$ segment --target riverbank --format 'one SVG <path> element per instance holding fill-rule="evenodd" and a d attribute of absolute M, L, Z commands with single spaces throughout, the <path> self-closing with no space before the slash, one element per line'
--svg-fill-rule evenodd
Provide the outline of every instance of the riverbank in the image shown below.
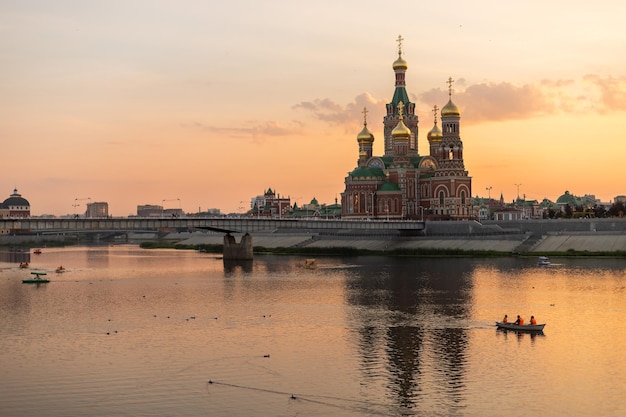
<path fill-rule="evenodd" d="M 252 233 L 252 244 L 256 252 L 281 252 L 310 254 L 336 251 L 360 253 L 389 254 L 442 254 L 525 255 L 569 255 L 626 256 L 626 219 L 580 219 L 576 220 L 542 220 L 480 223 L 471 221 L 426 222 L 426 228 L 417 236 L 408 236 L 399 232 L 369 232 L 349 230 L 284 230 L 269 230 Z M 129 233 L 122 242 L 129 243 L 156 242 L 158 246 L 166 246 L 175 243 L 182 247 L 195 248 L 204 247 L 219 251 L 224 241 L 224 233 L 195 230 L 182 232 L 160 233 Z M 20 235 L 0 237 L 0 244 L 7 246 L 37 247 L 44 244 L 67 245 L 79 243 L 78 235 Z M 232 233 L 238 243 L 244 234 Z"/>
<path fill-rule="evenodd" d="M 310 253 L 345 252 L 350 250 L 362 253 L 391 254 L 448 254 L 521 255 L 553 255 L 626 256 L 626 234 L 618 233 L 593 233 L 575 232 L 569 233 L 560 232 L 547 234 L 536 240 L 532 234 L 516 234 L 496 236 L 444 236 L 430 237 L 426 236 L 412 237 L 390 236 L 349 236 L 323 235 L 314 233 L 302 234 L 269 233 L 253 235 L 253 246 L 256 252 L 268 250 L 274 252 L 281 249 L 291 253 Z M 218 246 L 223 243 L 223 236 L 218 234 L 170 234 L 164 240 L 188 247 L 209 245 Z M 236 234 L 235 237 L 238 242 L 242 236 Z"/>

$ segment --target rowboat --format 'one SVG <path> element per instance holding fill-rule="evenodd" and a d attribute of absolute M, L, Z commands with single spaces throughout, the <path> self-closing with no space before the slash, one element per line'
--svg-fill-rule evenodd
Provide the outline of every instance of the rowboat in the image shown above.
<path fill-rule="evenodd" d="M 302 268 L 309 269 L 313 269 L 317 267 L 315 259 L 306 259 L 303 263 L 299 261 L 298 262 L 296 265 L 297 267 Z"/>
<path fill-rule="evenodd" d="M 48 283 L 51 281 L 48 279 L 44 277 L 48 274 L 46 272 L 42 271 L 34 271 L 30 273 L 34 276 L 33 277 L 25 279 L 22 280 L 23 283 L 33 283 L 35 284 Z"/>
<path fill-rule="evenodd" d="M 495 322 L 498 329 L 518 331 L 533 332 L 542 332 L 546 324 L 538 324 L 534 325 L 528 324 L 521 325 L 510 323 Z"/>

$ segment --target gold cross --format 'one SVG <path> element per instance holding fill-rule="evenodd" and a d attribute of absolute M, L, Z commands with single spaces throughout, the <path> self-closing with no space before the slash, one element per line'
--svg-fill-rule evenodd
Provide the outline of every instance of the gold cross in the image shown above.
<path fill-rule="evenodd" d="M 447 83 L 449 87 L 449 95 L 451 98 L 452 85 L 455 81 L 450 77 L 449 78 L 447 81 Z"/>
<path fill-rule="evenodd" d="M 367 121 L 366 119 L 368 111 L 366 107 L 364 107 L 362 113 L 364 117 L 364 123 L 365 127 L 367 125 Z"/>
<path fill-rule="evenodd" d="M 403 119 L 403 111 L 404 105 L 402 101 L 400 101 L 397 106 L 399 114 L 400 121 L 401 120 Z"/>
<path fill-rule="evenodd" d="M 434 104 L 433 110 L 432 110 L 434 114 L 435 125 L 437 122 L 437 113 L 439 109 L 436 104 L 435 106 Z"/>
<path fill-rule="evenodd" d="M 398 44 L 398 48 L 399 54 L 400 56 L 402 53 L 402 41 L 404 40 L 400 34 L 397 39 Z"/>

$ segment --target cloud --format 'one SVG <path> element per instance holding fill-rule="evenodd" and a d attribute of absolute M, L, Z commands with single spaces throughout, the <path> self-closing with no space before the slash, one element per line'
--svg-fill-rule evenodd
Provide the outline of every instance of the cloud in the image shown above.
<path fill-rule="evenodd" d="M 304 101 L 292 106 L 293 110 L 303 110 L 311 114 L 317 119 L 333 125 L 345 126 L 346 131 L 353 131 L 363 124 L 363 110 L 367 108 L 367 121 L 381 121 L 385 113 L 385 106 L 386 100 L 376 98 L 366 92 L 355 97 L 353 101 L 344 105 L 340 105 L 328 98 L 320 99 L 315 99 L 311 101 Z"/>
<path fill-rule="evenodd" d="M 464 125 L 470 125 L 496 121 L 521 120 L 563 113 L 581 114 L 591 112 L 603 113 L 626 110 L 626 77 L 604 76 L 589 74 L 578 80 L 565 79 L 549 80 L 545 79 L 538 82 L 519 85 L 508 82 L 488 82 L 472 84 L 461 78 L 456 81 L 452 96 L 454 103 L 460 108 Z M 391 99 L 378 99 L 365 91 L 346 104 L 338 103 L 330 98 L 315 99 L 294 104 L 292 109 L 310 114 L 315 119 L 333 126 L 341 126 L 347 134 L 357 132 L 363 125 L 363 109 L 368 108 L 367 119 L 369 126 L 379 126 L 386 113 L 386 103 Z M 249 139 L 259 144 L 269 138 L 284 137 L 306 134 L 303 121 L 293 120 L 285 124 L 275 121 L 248 121 L 237 127 L 222 127 L 209 125 L 199 122 L 194 122 L 186 126 L 238 139 Z M 435 104 L 441 109 L 448 100 L 448 90 L 436 88 L 410 97 L 417 103 L 417 112 L 422 121 L 431 119 L 432 114 L 426 114 Z"/>
<path fill-rule="evenodd" d="M 303 123 L 299 121 L 292 121 L 287 125 L 283 125 L 279 122 L 271 120 L 269 121 L 251 121 L 243 122 L 241 127 L 222 127 L 205 124 L 201 122 L 195 122 L 183 124 L 183 127 L 198 129 L 207 132 L 229 137 L 234 139 L 249 140 L 256 143 L 263 143 L 267 138 L 286 137 L 294 135 L 301 135 L 303 132 Z"/>
<path fill-rule="evenodd" d="M 594 97 L 598 104 L 597 111 L 603 113 L 608 113 L 614 111 L 622 111 L 626 110 L 626 76 L 617 77 L 609 76 L 601 76 L 593 74 L 588 74 L 583 79 L 586 84 L 596 93 Z"/>
<path fill-rule="evenodd" d="M 475 124 L 489 121 L 522 120 L 531 118 L 563 113 L 582 114 L 593 112 L 602 114 L 626 110 L 626 77 L 602 76 L 594 74 L 589 74 L 577 80 L 566 79 L 550 80 L 543 80 L 537 83 L 518 85 L 509 82 L 472 84 L 467 86 L 464 79 L 457 82 L 457 86 L 464 86 L 466 88 L 453 92 L 452 100 L 460 108 L 465 124 Z M 435 102 L 440 107 L 449 100 L 447 92 L 440 89 L 433 89 L 416 96 L 416 102 L 432 106 Z"/>

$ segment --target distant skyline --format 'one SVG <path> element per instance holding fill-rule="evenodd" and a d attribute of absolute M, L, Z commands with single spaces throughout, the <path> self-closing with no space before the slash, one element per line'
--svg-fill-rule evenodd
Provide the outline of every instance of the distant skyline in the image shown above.
<path fill-rule="evenodd" d="M 606 0 L 601 7 L 584 1 L 466 2 L 387 4 L 373 1 L 305 3 L 281 0 L 268 2 L 149 1 L 9 0 L 0 3 L 0 53 L 4 60 L 0 68 L 0 200 L 6 199 L 15 188 L 31 203 L 33 215 L 73 213 L 76 198 L 108 202 L 111 216 L 135 214 L 137 205 L 154 204 L 181 208 L 186 212 L 219 208 L 223 213 L 236 212 L 269 187 L 301 206 L 315 197 L 321 204 L 340 199 L 346 174 L 356 166 L 363 107 L 368 107 L 368 129 L 375 135 L 374 154 L 383 154 L 383 107 L 392 97 L 398 34 L 403 36 L 403 56 L 408 63 L 407 88 L 420 119 L 419 153 L 428 154 L 426 135 L 433 125 L 432 107 L 447 102 L 447 77 L 455 79 L 453 99 L 460 109 L 465 165 L 473 181 L 472 195 L 512 200 L 518 197 L 555 200 L 567 190 L 575 195 L 593 194 L 605 203 L 626 192 L 621 173 L 626 150 L 626 32 L 623 27 L 626 3 Z"/>

